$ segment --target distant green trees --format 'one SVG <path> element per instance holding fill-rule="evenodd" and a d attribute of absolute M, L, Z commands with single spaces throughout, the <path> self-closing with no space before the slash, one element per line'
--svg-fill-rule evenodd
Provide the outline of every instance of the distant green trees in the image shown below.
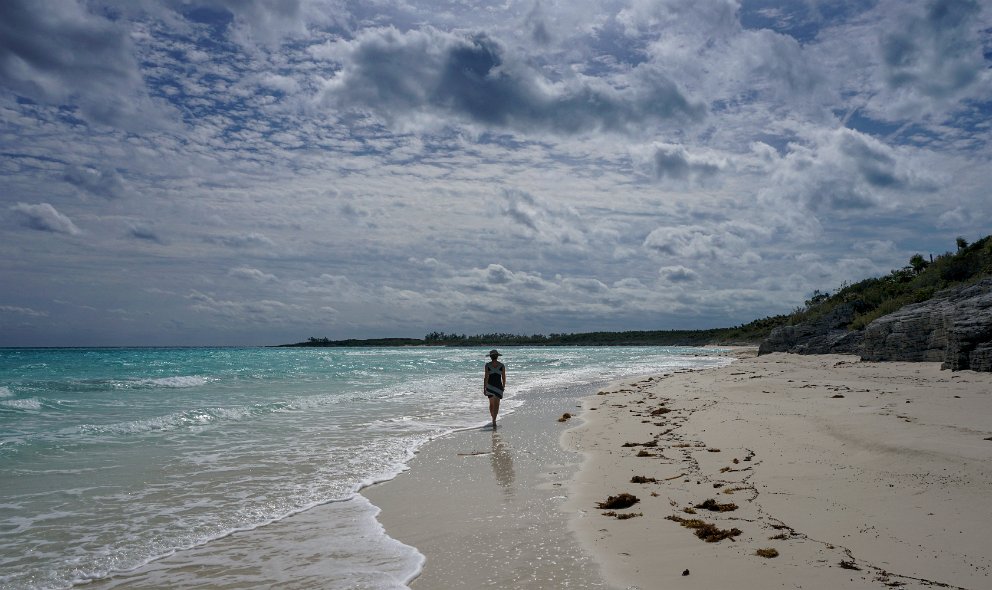
<path fill-rule="evenodd" d="M 915 274 L 919 274 L 930 264 L 921 254 L 916 254 L 910 258 L 910 264 Z"/>

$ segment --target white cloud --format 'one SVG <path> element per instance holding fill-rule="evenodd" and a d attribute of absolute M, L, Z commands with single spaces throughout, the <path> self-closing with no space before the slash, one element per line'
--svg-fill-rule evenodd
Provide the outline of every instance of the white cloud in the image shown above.
<path fill-rule="evenodd" d="M 274 283 L 278 280 L 275 275 L 267 273 L 255 268 L 244 266 L 240 266 L 231 269 L 228 273 L 229 276 L 259 283 Z"/>
<path fill-rule="evenodd" d="M 71 235 L 77 235 L 82 232 L 68 217 L 60 213 L 49 203 L 30 204 L 18 203 L 10 208 L 16 215 L 23 226 L 36 230 Z"/>
<path fill-rule="evenodd" d="M 898 151 L 876 139 L 853 130 L 843 129 L 815 132 L 807 144 L 790 144 L 788 153 L 782 158 L 771 178 L 771 186 L 764 192 L 765 196 L 783 202 L 795 202 L 812 211 L 841 213 L 864 210 L 879 207 L 890 207 L 915 192 L 933 190 L 933 183 L 925 177 L 926 171 L 912 170 Z"/>
<path fill-rule="evenodd" d="M 48 316 L 48 312 L 25 307 L 5 305 L 0 305 L 0 314 L 5 314 L 18 315 L 30 317 L 44 317 Z"/>
<path fill-rule="evenodd" d="M 275 242 L 263 234 L 256 232 L 249 232 L 240 234 L 228 235 L 206 236 L 202 239 L 207 242 L 224 245 L 234 248 L 244 248 L 255 247 L 274 246 Z"/>
<path fill-rule="evenodd" d="M 162 244 L 166 243 L 165 242 L 162 237 L 151 227 L 145 224 L 131 223 L 128 227 L 127 235 L 135 239 Z"/>
<path fill-rule="evenodd" d="M 542 199 L 520 189 L 504 189 L 503 193 L 506 203 L 501 212 L 510 219 L 511 223 L 505 226 L 510 231 L 525 235 L 538 242 L 560 245 L 583 245 L 587 243 L 587 230 L 581 217 L 574 209 L 554 203 L 551 199 Z"/>
<path fill-rule="evenodd" d="M 221 299 L 212 294 L 203 293 L 193 289 L 186 297 L 191 310 L 221 317 L 227 320 L 242 322 L 266 324 L 273 324 L 286 321 L 301 311 L 298 306 L 270 299 L 244 300 L 235 300 Z"/>

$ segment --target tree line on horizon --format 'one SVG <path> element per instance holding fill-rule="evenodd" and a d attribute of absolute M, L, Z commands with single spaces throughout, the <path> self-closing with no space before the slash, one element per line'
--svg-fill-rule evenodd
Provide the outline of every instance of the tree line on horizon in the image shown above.
<path fill-rule="evenodd" d="M 304 347 L 395 346 L 607 346 L 630 345 L 683 346 L 758 344 L 779 326 L 800 324 L 821 317 L 842 305 L 851 305 L 855 311 L 854 319 L 847 327 L 851 330 L 861 330 L 875 319 L 893 312 L 906 305 L 926 301 L 943 289 L 973 282 L 992 275 L 992 234 L 970 244 L 962 236 L 956 239 L 956 251 L 926 258 L 918 253 L 911 257 L 907 266 L 893 270 L 886 276 L 865 279 L 854 284 L 843 283 L 835 293 L 814 291 L 810 298 L 790 313 L 766 317 L 733 327 L 697 330 L 673 330 L 565 333 L 522 335 L 506 333 L 494 333 L 471 335 L 432 331 L 423 338 L 392 338 L 335 340 L 313 337 L 303 342 L 281 346 Z"/>

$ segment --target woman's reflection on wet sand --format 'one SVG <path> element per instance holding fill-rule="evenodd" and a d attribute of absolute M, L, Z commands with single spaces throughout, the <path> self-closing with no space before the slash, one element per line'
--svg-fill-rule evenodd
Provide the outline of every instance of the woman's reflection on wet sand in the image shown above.
<path fill-rule="evenodd" d="M 502 486 L 507 494 L 512 494 L 512 485 L 515 477 L 512 458 L 509 446 L 506 442 L 502 440 L 499 434 L 494 431 L 492 435 L 492 451 L 490 455 L 490 461 L 496 479 L 499 485 Z"/>

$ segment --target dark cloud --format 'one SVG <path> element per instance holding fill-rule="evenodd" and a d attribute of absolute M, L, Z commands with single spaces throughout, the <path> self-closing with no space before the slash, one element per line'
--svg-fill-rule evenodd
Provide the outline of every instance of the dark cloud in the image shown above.
<path fill-rule="evenodd" d="M 145 225 L 133 224 L 128 227 L 128 236 L 135 239 L 157 243 L 164 244 L 164 240 L 151 228 Z"/>
<path fill-rule="evenodd" d="M 519 59 L 509 56 L 501 44 L 486 34 L 461 37 L 429 29 L 404 33 L 391 28 L 366 31 L 351 43 L 342 43 L 340 57 L 344 67 L 327 87 L 327 100 L 343 108 L 370 109 L 389 119 L 402 119 L 418 113 L 431 113 L 441 116 L 452 115 L 489 126 L 511 128 L 524 131 L 538 129 L 564 134 L 572 134 L 596 131 L 630 131 L 650 122 L 699 120 L 704 113 L 704 107 L 690 100 L 669 77 L 645 65 L 635 68 L 623 88 L 617 88 L 600 79 L 576 77 L 561 81 L 552 81 Z"/>
<path fill-rule="evenodd" d="M 880 145 L 870 145 L 866 138 L 852 134 L 843 134 L 840 139 L 840 148 L 842 153 L 852 161 L 861 177 L 869 186 L 877 188 L 899 188 L 905 185 L 905 178 L 899 178 L 897 171 L 897 160 Z"/>
<path fill-rule="evenodd" d="M 698 280 L 698 274 L 694 271 L 683 266 L 672 266 L 668 267 L 663 267 L 659 269 L 659 273 L 664 280 L 673 283 L 677 283 L 692 282 Z"/>
<path fill-rule="evenodd" d="M 941 99 L 953 96 L 971 86 L 988 66 L 982 52 L 981 39 L 976 29 L 981 8 L 976 0 L 935 0 L 927 3 L 922 10 L 912 12 L 902 19 L 897 19 L 898 26 L 881 39 L 880 48 L 886 82 L 890 88 L 908 90 L 930 98 Z"/>
<path fill-rule="evenodd" d="M 303 35 L 306 31 L 302 0 L 183 0 L 181 3 L 173 0 L 172 5 L 188 14 L 197 8 L 230 14 L 229 31 L 234 39 L 244 43 L 260 42 L 269 45 L 275 45 L 288 35 Z"/>
<path fill-rule="evenodd" d="M 661 180 L 665 179 L 684 180 L 696 179 L 701 180 L 714 176 L 719 172 L 720 168 L 717 164 L 700 159 L 690 157 L 684 147 L 673 145 L 657 145 L 654 150 L 653 161 L 653 172 L 656 179 Z"/>
<path fill-rule="evenodd" d="M 35 205 L 23 203 L 18 203 L 10 208 L 23 226 L 35 230 L 61 234 L 74 235 L 80 234 L 81 230 L 66 216 L 57 211 L 50 203 L 40 203 Z"/>
<path fill-rule="evenodd" d="M 44 103 L 77 105 L 82 115 L 91 121 L 113 125 L 141 126 L 135 114 L 146 95 L 127 31 L 122 25 L 88 12 L 85 5 L 73 0 L 6 0 L 0 3 L 0 85 L 20 95 Z"/>

